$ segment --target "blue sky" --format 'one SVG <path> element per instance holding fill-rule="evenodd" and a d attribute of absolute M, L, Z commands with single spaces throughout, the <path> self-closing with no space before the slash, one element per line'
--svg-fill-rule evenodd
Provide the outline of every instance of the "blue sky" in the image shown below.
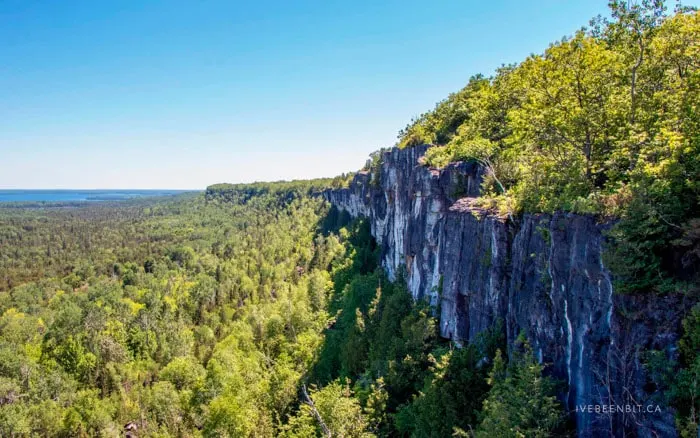
<path fill-rule="evenodd" d="M 369 152 L 394 143 L 397 131 L 411 119 L 465 83 L 475 73 L 490 74 L 497 66 L 543 51 L 550 42 L 570 34 L 596 14 L 606 12 L 606 0 L 476 1 L 236 1 L 73 1 L 3 0 L 0 9 L 0 188 L 176 188 L 199 189 L 216 182 L 241 182 L 331 176 L 361 167 Z"/>

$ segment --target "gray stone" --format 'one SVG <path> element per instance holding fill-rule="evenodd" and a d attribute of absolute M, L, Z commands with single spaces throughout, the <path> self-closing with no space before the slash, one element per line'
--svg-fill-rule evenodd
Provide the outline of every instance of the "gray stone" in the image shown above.
<path fill-rule="evenodd" d="M 404 270 L 409 290 L 415 300 L 428 299 L 439 310 L 440 334 L 459 343 L 469 342 L 500 319 L 505 323 L 508 347 L 511 351 L 520 332 L 526 333 L 535 353 L 550 375 L 566 383 L 560 397 L 568 408 L 580 437 L 613 436 L 676 436 L 672 410 L 661 405 L 661 412 L 599 414 L 577 411 L 576 406 L 647 405 L 661 403 L 649 388 L 650 379 L 642 363 L 644 350 L 657 349 L 674 356 L 685 302 L 679 297 L 622 296 L 614 293 L 611 275 L 603 264 L 604 232 L 611 224 L 597 222 L 595 217 L 562 213 L 529 215 L 519 218 L 516 223 L 473 205 L 483 179 L 483 169 L 475 163 L 453 163 L 440 170 L 428 168 L 417 163 L 429 146 L 420 146 L 400 150 L 396 148 L 384 153 L 378 180 L 367 173 L 358 173 L 347 189 L 327 190 L 323 196 L 337 208 L 369 219 L 372 233 L 381 249 L 382 265 L 392 281 Z"/>

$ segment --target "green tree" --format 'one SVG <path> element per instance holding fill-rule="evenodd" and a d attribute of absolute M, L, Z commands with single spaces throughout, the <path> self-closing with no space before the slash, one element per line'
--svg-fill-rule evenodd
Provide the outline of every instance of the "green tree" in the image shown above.
<path fill-rule="evenodd" d="M 521 339 L 522 351 L 513 351 L 513 357 L 507 367 L 499 350 L 496 355 L 488 381 L 491 388 L 483 405 L 483 417 L 476 433 L 477 437 L 548 437 L 561 425 L 563 418 L 562 410 L 554 394 L 554 384 L 550 379 L 542 375 L 542 365 L 535 360 L 528 344 Z"/>

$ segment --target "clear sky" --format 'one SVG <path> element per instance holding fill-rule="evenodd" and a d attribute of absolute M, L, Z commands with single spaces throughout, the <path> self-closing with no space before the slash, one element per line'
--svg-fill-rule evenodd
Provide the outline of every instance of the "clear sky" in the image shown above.
<path fill-rule="evenodd" d="M 331 176 L 361 167 L 370 151 L 394 144 L 397 131 L 446 95 L 461 88 L 473 73 L 491 74 L 500 64 L 518 61 L 573 31 L 607 9 L 605 0 L 385 1 L 295 1 L 141 0 L 97 1 L 1 0 L 0 9 L 0 188 L 172 188 L 199 189 L 216 182 L 241 182 Z"/>

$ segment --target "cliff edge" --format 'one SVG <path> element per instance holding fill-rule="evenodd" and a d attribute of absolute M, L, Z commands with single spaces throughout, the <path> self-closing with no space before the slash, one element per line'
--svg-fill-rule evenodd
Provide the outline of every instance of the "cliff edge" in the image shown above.
<path fill-rule="evenodd" d="M 428 145 L 384 151 L 378 172 L 358 172 L 347 189 L 326 190 L 323 195 L 331 204 L 355 217 L 366 217 L 370 222 L 372 233 L 381 248 L 382 265 L 392 280 L 403 274 L 415 300 L 428 299 L 438 312 L 441 335 L 458 343 L 469 342 L 499 320 L 504 321 L 508 348 L 513 349 L 519 333 L 526 334 L 539 361 L 548 365 L 548 373 L 566 383 L 561 399 L 568 406 L 579 437 L 612 436 L 676 436 L 673 411 L 664 405 L 652 379 L 644 365 L 644 353 L 650 350 L 662 350 L 671 358 L 675 355 L 684 304 L 679 296 L 618 295 L 614 292 L 611 274 L 604 265 L 602 257 L 606 242 L 604 232 L 611 224 L 600 223 L 593 217 L 567 213 L 545 214 L 527 214 L 513 221 L 472 205 L 479 194 L 484 171 L 478 164 L 459 162 L 438 170 L 418 164 Z"/>

